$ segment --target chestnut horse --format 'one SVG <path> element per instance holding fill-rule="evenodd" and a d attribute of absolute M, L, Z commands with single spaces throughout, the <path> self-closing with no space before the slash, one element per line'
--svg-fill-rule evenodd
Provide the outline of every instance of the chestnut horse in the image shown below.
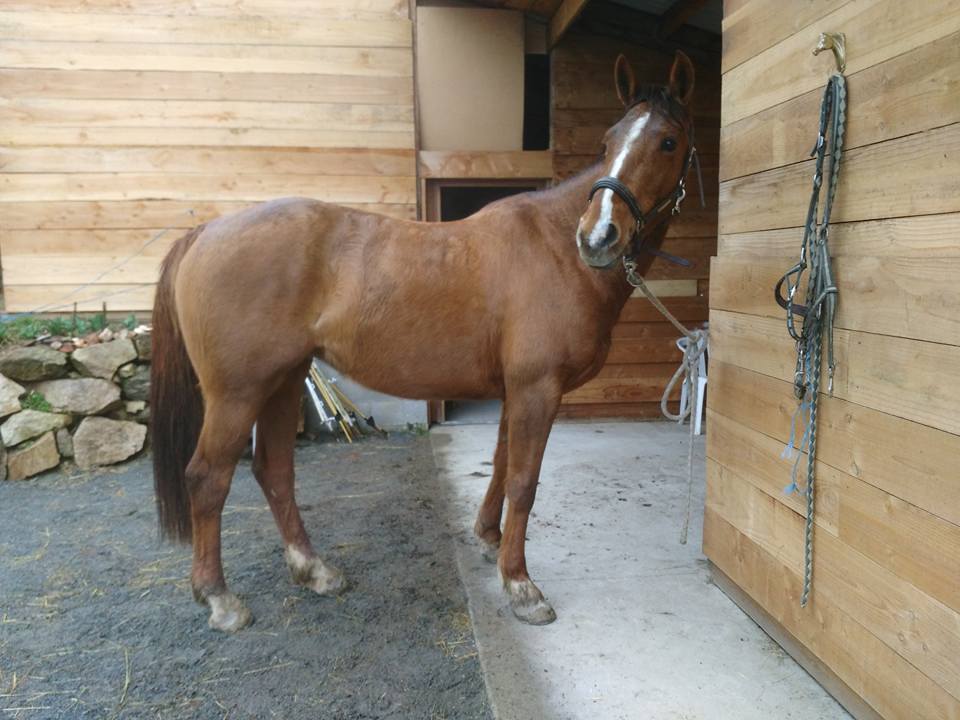
<path fill-rule="evenodd" d="M 279 528 L 293 579 L 321 594 L 336 594 L 346 586 L 343 574 L 316 555 L 294 499 L 294 447 L 299 400 L 310 361 L 316 355 L 366 387 L 412 399 L 504 399 L 493 473 L 474 531 L 488 551 L 494 551 L 513 613 L 522 621 L 539 625 L 555 620 L 555 612 L 527 573 L 524 544 L 544 449 L 562 394 L 582 385 L 600 371 L 610 347 L 611 330 L 632 290 L 617 262 L 630 255 L 645 273 L 653 256 L 663 239 L 670 215 L 662 199 L 676 200 L 693 151 L 690 103 L 694 70 L 687 56 L 677 52 L 667 86 L 637 86 L 630 64 L 620 55 L 615 67 L 616 90 L 627 112 L 606 134 L 604 156 L 592 168 L 550 189 L 508 197 L 458 222 L 428 223 L 395 219 L 306 199 L 280 199 L 198 226 L 174 244 L 164 262 L 155 300 L 152 378 L 153 446 L 156 494 L 162 534 L 193 544 L 192 588 L 197 601 L 209 604 L 211 628 L 235 632 L 251 620 L 248 609 L 227 587 L 221 563 L 221 515 L 235 468 L 256 423 L 257 439 L 252 469 Z M 505 497 L 509 502 L 502 531 L 501 518 Z"/>

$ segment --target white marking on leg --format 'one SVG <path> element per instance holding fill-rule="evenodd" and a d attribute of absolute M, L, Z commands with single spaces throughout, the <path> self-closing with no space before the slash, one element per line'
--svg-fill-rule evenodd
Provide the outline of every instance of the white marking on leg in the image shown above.
<path fill-rule="evenodd" d="M 504 583 L 506 591 L 510 601 L 511 610 L 516 617 L 523 622 L 535 625 L 549 624 L 556 619 L 556 613 L 550 604 L 544 597 L 542 593 L 532 581 L 528 580 L 509 580 Z"/>
<path fill-rule="evenodd" d="M 206 598 L 211 610 L 211 615 L 208 621 L 209 627 L 226 632 L 235 632 L 247 626 L 252 621 L 252 615 L 240 599 L 231 592 L 227 592 L 219 595 L 211 595 Z"/>
<path fill-rule="evenodd" d="M 310 588 L 315 592 L 322 595 L 328 595 L 337 594 L 347 586 L 342 571 L 326 563 L 318 556 L 308 556 L 295 547 L 288 545 L 285 549 L 285 558 L 288 565 L 296 582 Z"/>
<path fill-rule="evenodd" d="M 292 545 L 285 548 L 285 558 L 288 564 L 292 569 L 300 571 L 307 571 L 310 567 L 310 560 L 306 555 L 293 546 Z"/>
<path fill-rule="evenodd" d="M 596 248 L 606 236 L 612 218 L 613 200 L 613 191 L 605 188 L 601 197 L 601 208 L 600 217 L 591 232 L 587 244 L 592 248 Z M 649 113 L 644 113 L 634 122 L 629 131 L 623 146 L 612 164 L 608 177 L 618 178 L 620 171 L 635 142 L 641 134 L 649 118 Z"/>

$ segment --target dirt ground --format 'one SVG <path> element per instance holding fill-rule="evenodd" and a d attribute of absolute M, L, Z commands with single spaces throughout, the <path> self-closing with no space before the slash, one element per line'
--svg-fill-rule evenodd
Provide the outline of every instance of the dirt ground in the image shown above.
<path fill-rule="evenodd" d="M 254 612 L 255 624 L 234 637 L 208 630 L 206 609 L 193 602 L 189 587 L 189 549 L 158 543 L 148 458 L 95 474 L 53 472 L 31 481 L 0 483 L 0 719 L 33 718 L 491 718 L 464 595 L 453 561 L 452 534 L 443 522 L 432 455 L 426 437 L 394 435 L 356 444 L 303 444 L 298 449 L 299 497 L 306 524 L 319 551 L 345 570 L 352 588 L 339 599 L 320 598 L 290 582 L 275 526 L 246 461 L 240 465 L 224 516 L 224 558 L 228 581 Z"/>

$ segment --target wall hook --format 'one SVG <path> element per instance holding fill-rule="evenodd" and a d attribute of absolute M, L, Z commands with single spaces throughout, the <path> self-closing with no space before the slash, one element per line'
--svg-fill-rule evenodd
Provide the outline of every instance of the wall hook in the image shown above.
<path fill-rule="evenodd" d="M 835 33 L 825 32 L 820 34 L 816 48 L 813 51 L 813 55 L 818 55 L 821 51 L 828 50 L 832 50 L 834 55 L 837 67 L 839 72 L 843 73 L 846 67 L 845 46 L 845 35 L 842 33 Z"/>

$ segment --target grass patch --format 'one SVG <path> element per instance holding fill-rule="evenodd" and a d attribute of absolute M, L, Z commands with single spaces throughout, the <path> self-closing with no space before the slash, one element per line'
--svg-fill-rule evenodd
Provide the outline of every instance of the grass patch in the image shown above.
<path fill-rule="evenodd" d="M 45 412 L 52 412 L 52 407 L 42 394 L 34 390 L 30 390 L 21 401 L 22 408 L 35 410 Z"/>
<path fill-rule="evenodd" d="M 116 329 L 124 327 L 132 331 L 139 323 L 134 313 L 119 322 L 109 323 L 103 312 L 89 316 L 39 317 L 29 315 L 0 319 L 0 344 L 14 344 L 32 341 L 46 335 L 68 337 L 81 337 L 94 332 L 99 332 L 108 327 Z"/>

